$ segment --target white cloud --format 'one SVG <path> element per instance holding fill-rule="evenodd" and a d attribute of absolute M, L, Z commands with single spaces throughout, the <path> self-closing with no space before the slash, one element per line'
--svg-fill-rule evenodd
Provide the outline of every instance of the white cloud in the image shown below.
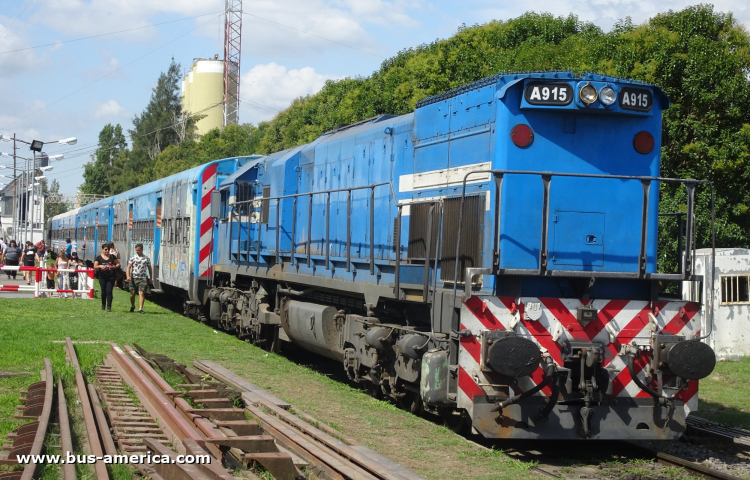
<path fill-rule="evenodd" d="M 93 115 L 97 118 L 122 118 L 127 117 L 131 114 L 115 100 L 111 99 L 105 103 L 97 103 L 94 109 Z"/>
<path fill-rule="evenodd" d="M 407 2 L 398 0 L 391 2 L 380 0 L 339 0 L 331 3 L 339 5 L 349 10 L 353 17 L 364 23 L 368 23 L 383 26 L 410 28 L 418 26 L 419 22 L 409 16 L 408 10 L 414 10 L 420 7 L 419 2 Z"/>
<path fill-rule="evenodd" d="M 240 95 L 240 119 L 242 123 L 252 123 L 256 124 L 261 121 L 272 119 L 278 112 L 287 108 L 294 99 L 318 92 L 323 86 L 326 80 L 341 78 L 318 73 L 311 67 L 288 70 L 283 66 L 272 62 L 264 65 L 257 65 L 242 76 Z"/>
<path fill-rule="evenodd" d="M 22 74 L 39 67 L 40 60 L 33 50 L 22 50 L 29 47 L 27 40 L 24 33 L 28 31 L 28 25 L 16 20 L 13 24 L 13 19 L 0 15 L 0 78 L 5 78 Z"/>
<path fill-rule="evenodd" d="M 55 30 L 72 37 L 92 35 L 149 25 L 151 18 L 159 14 L 178 14 L 189 17 L 214 12 L 218 14 L 223 10 L 224 2 L 217 0 L 208 2 L 203 0 L 37 0 L 38 8 L 33 21 L 47 25 Z M 151 41 L 158 33 L 156 27 L 151 27 L 118 34 L 117 38 L 132 41 Z"/>
<path fill-rule="evenodd" d="M 101 79 L 113 80 L 114 79 L 126 79 L 127 76 L 124 70 L 118 70 L 121 68 L 120 61 L 112 52 L 105 50 L 100 51 L 102 60 L 99 64 L 92 68 L 82 71 L 82 77 L 87 81 L 93 81 Z"/>

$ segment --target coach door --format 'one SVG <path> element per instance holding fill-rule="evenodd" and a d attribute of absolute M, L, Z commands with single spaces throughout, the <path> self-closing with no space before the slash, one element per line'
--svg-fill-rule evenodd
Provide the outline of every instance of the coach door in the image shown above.
<path fill-rule="evenodd" d="M 126 258 L 130 258 L 134 252 L 132 243 L 133 235 L 133 208 L 134 206 L 132 200 L 128 204 L 128 219 L 127 242 L 127 254 Z"/>

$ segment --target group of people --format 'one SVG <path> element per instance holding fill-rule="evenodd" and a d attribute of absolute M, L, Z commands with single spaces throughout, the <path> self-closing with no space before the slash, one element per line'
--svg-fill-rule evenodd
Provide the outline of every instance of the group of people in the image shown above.
<path fill-rule="evenodd" d="M 135 244 L 135 254 L 128 261 L 125 275 L 129 285 L 131 306 L 129 312 L 135 312 L 135 296 L 139 295 L 139 314 L 144 314 L 143 307 L 145 300 L 145 295 L 150 292 L 153 275 L 153 271 L 149 257 L 143 255 L 143 243 Z M 94 268 L 98 275 L 101 292 L 101 298 L 102 302 L 101 309 L 111 312 L 113 293 L 117 279 L 117 273 L 122 271 L 119 259 L 120 255 L 114 248 L 114 243 L 103 244 L 101 252 L 94 261 Z"/>
<path fill-rule="evenodd" d="M 144 314 L 143 307 L 146 294 L 150 293 L 153 275 L 150 258 L 143 254 L 143 245 L 139 243 L 135 247 L 135 254 L 129 259 L 124 274 L 120 262 L 120 254 L 113 242 L 102 244 L 101 253 L 96 257 L 93 267 L 98 277 L 101 291 L 101 309 L 111 312 L 114 286 L 124 277 L 128 282 L 130 293 L 130 312 L 135 312 L 135 296 L 139 296 L 138 313 Z M 0 255 L 3 265 L 12 266 L 25 266 L 46 265 L 49 253 L 58 271 L 47 271 L 46 276 L 46 287 L 54 290 L 56 282 L 58 290 L 78 290 L 80 284 L 86 284 L 87 273 L 66 272 L 60 270 L 73 270 L 87 266 L 73 249 L 71 239 L 66 239 L 66 247 L 60 249 L 57 255 L 48 250 L 43 239 L 35 245 L 30 241 L 26 242 L 23 249 L 18 246 L 15 240 L 10 240 L 7 245 L 0 237 Z M 30 285 L 32 272 L 27 270 L 24 274 L 25 281 Z M 5 271 L 9 279 L 16 278 L 17 270 Z M 68 293 L 60 293 L 61 297 L 68 298 Z"/>
<path fill-rule="evenodd" d="M 30 241 L 25 242 L 24 248 L 19 247 L 15 240 L 10 240 L 7 246 L 2 238 L 0 240 L 0 255 L 3 265 L 12 266 L 35 266 L 37 263 L 42 264 L 46 261 L 47 255 L 47 248 L 43 239 L 35 245 Z M 16 279 L 17 270 L 8 270 L 6 272 L 8 279 L 12 278 Z M 32 271 L 27 271 L 23 273 L 27 284 L 30 284 Z"/>

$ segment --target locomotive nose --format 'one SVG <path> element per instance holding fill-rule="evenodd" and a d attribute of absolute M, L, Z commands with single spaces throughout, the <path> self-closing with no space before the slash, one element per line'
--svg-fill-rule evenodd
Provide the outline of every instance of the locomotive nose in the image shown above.
<path fill-rule="evenodd" d="M 666 361 L 669 370 L 679 377 L 689 380 L 700 380 L 710 375 L 714 369 L 716 362 L 715 353 L 711 347 L 697 340 L 686 340 L 666 346 L 664 354 L 662 356 Z"/>

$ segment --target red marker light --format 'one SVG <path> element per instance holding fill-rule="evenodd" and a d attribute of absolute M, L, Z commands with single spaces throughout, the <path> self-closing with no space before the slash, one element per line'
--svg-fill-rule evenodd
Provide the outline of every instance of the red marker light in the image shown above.
<path fill-rule="evenodd" d="M 519 147 L 523 148 L 527 147 L 533 143 L 534 138 L 534 134 L 532 130 L 528 125 L 524 124 L 518 124 L 512 128 L 511 133 L 511 138 L 514 144 Z"/>
<path fill-rule="evenodd" d="M 633 142 L 634 149 L 639 153 L 644 155 L 650 153 L 654 149 L 655 143 L 653 136 L 649 132 L 641 131 L 635 135 Z"/>

